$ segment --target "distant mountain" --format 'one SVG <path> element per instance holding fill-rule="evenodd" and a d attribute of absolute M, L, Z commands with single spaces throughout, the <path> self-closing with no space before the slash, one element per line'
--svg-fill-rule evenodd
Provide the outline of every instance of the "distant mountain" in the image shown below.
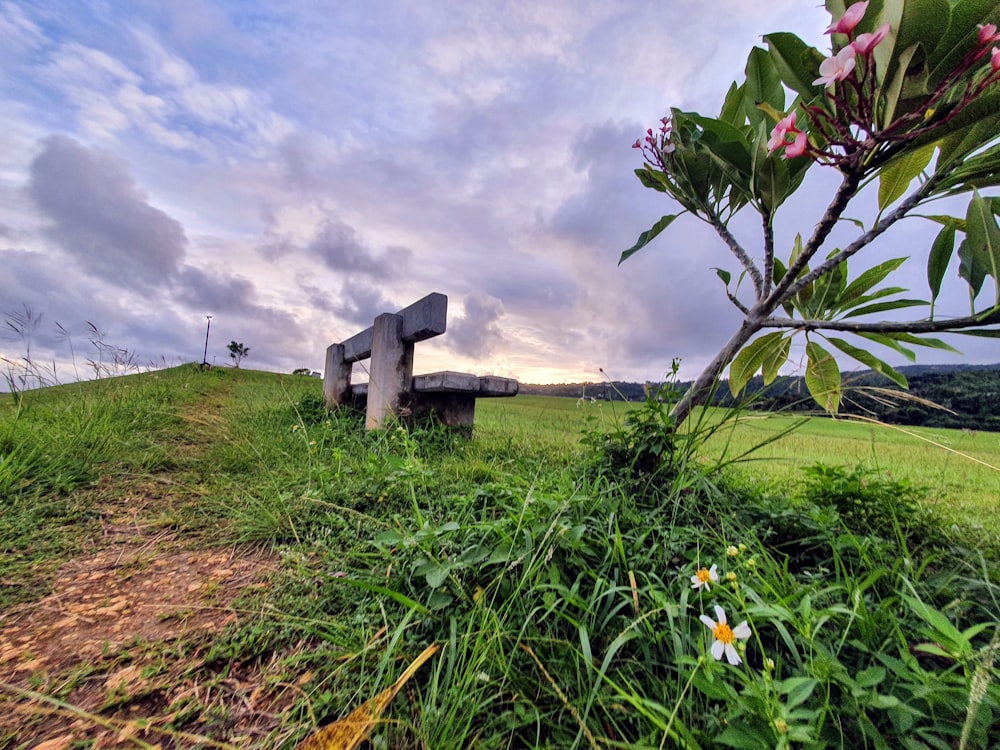
<path fill-rule="evenodd" d="M 883 375 L 872 370 L 843 372 L 844 396 L 841 411 L 845 413 L 872 416 L 888 423 L 994 431 L 1000 432 L 1000 364 L 984 365 L 959 364 L 955 365 L 911 365 L 897 368 L 908 381 L 909 389 L 905 391 Z M 752 379 L 738 401 L 729 394 L 728 381 L 723 381 L 713 404 L 730 406 L 739 402 L 754 410 L 818 412 L 801 376 L 781 377 L 765 388 L 761 376 Z M 649 386 L 657 387 L 659 383 L 648 384 L 615 381 L 545 385 L 521 384 L 520 393 L 601 400 L 642 401 Z M 691 385 L 689 381 L 677 385 L 682 392 Z"/>

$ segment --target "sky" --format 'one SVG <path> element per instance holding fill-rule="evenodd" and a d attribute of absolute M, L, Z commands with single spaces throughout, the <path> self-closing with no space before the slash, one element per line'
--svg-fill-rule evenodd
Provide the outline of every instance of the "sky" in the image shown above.
<path fill-rule="evenodd" d="M 741 77 L 747 53 L 769 31 L 791 31 L 825 51 L 828 13 L 812 0 L 525 1 L 259 0 L 0 0 L 0 314 L 5 315 L 0 357 L 56 363 L 57 373 L 85 370 L 98 340 L 151 367 L 203 360 L 209 314 L 207 361 L 227 365 L 230 340 L 250 348 L 243 366 L 276 371 L 322 370 L 325 349 L 433 291 L 449 296 L 448 332 L 416 346 L 416 371 L 448 369 L 513 377 L 529 383 L 660 379 L 680 357 L 682 377 L 695 377 L 741 322 L 712 267 L 739 270 L 714 233 L 689 216 L 619 267 L 619 254 L 673 205 L 634 178 L 642 158 L 630 145 L 672 107 L 716 115 L 730 82 Z M 777 238 L 790 249 L 795 232 L 810 233 L 834 184 L 831 175 L 813 174 L 804 193 L 779 212 Z M 886 253 L 912 256 L 903 285 L 926 297 L 923 262 L 932 226 L 914 219 L 900 228 Z M 996 362 L 995 342 L 970 338 L 955 342 L 966 356 L 933 352 L 919 361 Z M 937 311 L 965 314 L 967 296 L 953 278 Z M 733 228 L 751 251 L 761 244 L 756 224 L 737 221 Z"/>

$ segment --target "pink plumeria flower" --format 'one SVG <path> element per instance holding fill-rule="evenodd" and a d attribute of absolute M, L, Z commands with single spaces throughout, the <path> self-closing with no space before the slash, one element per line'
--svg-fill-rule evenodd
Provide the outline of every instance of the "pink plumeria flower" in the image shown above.
<path fill-rule="evenodd" d="M 804 155 L 808 146 L 807 135 L 803 132 L 797 132 L 792 143 L 787 145 L 784 156 L 787 159 L 796 158 Z"/>
<path fill-rule="evenodd" d="M 797 111 L 794 110 L 785 117 L 778 121 L 775 127 L 772 131 L 770 139 L 767 144 L 768 152 L 772 153 L 779 148 L 786 144 L 786 136 L 790 133 L 798 133 L 796 125 Z"/>
<path fill-rule="evenodd" d="M 993 73 L 1000 71 L 1000 48 L 994 47 L 991 53 L 991 69 Z"/>
<path fill-rule="evenodd" d="M 720 605 L 714 607 L 717 618 L 716 622 L 703 613 L 700 617 L 701 622 L 712 631 L 714 639 L 710 651 L 714 659 L 721 660 L 724 654 L 730 664 L 737 667 L 742 661 L 737 651 L 734 644 L 737 639 L 744 640 L 751 638 L 752 632 L 747 622 L 743 621 L 733 629 L 728 625 L 726 613 Z"/>
<path fill-rule="evenodd" d="M 842 17 L 831 25 L 825 33 L 835 33 L 850 34 L 854 29 L 863 17 L 869 4 L 868 0 L 862 2 L 858 2 L 850 6 Z"/>
<path fill-rule="evenodd" d="M 985 46 L 996 41 L 1000 41 L 1000 34 L 995 24 L 989 23 L 991 24 L 979 24 L 978 27 L 979 30 L 978 37 L 980 45 Z"/>
<path fill-rule="evenodd" d="M 856 57 L 853 45 L 849 45 L 834 56 L 824 59 L 820 66 L 819 71 L 821 77 L 813 81 L 813 85 L 823 84 L 828 87 L 839 81 L 843 80 L 854 70 L 856 63 Z"/>
<path fill-rule="evenodd" d="M 696 590 L 703 588 L 707 591 L 710 591 L 710 584 L 718 582 L 719 578 L 717 570 L 718 565 L 712 565 L 710 569 L 704 568 L 697 570 L 695 574 L 691 576 L 692 588 Z"/>
<path fill-rule="evenodd" d="M 887 36 L 890 30 L 890 26 L 887 22 L 874 32 L 860 34 L 851 45 L 858 54 L 867 55 Z"/>

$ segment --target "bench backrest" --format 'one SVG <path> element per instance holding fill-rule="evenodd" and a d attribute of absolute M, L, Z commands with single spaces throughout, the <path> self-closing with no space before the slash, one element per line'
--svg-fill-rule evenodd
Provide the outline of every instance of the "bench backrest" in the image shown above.
<path fill-rule="evenodd" d="M 365 425 L 369 428 L 381 426 L 389 416 L 397 413 L 401 395 L 409 391 L 411 387 L 414 343 L 442 334 L 446 331 L 447 297 L 439 293 L 432 293 L 395 314 L 388 313 L 377 316 L 373 326 L 341 343 L 329 345 L 326 355 L 326 365 L 323 388 L 325 404 L 330 408 L 346 403 L 351 397 L 351 375 L 353 363 L 371 358 Z"/>
<path fill-rule="evenodd" d="M 428 339 L 444 333 L 446 329 L 447 307 L 447 297 L 440 293 L 432 293 L 395 314 L 402 318 L 401 337 L 406 344 Z M 375 326 L 371 327 L 353 336 L 340 344 L 344 349 L 343 358 L 345 363 L 352 363 L 371 358 L 374 332 Z"/>

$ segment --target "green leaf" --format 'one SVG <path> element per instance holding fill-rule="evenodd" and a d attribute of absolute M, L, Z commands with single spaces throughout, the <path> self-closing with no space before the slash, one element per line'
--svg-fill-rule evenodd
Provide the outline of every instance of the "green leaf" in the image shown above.
<path fill-rule="evenodd" d="M 808 45 L 795 35 L 787 32 L 765 34 L 764 39 L 776 71 L 783 83 L 801 96 L 805 102 L 822 95 L 824 87 L 811 84 L 818 77 L 818 68 L 825 56 L 814 48 Z"/>
<path fill-rule="evenodd" d="M 763 381 L 765 385 L 769 385 L 776 379 L 780 367 L 787 362 L 790 350 L 791 337 L 786 337 L 781 340 L 780 344 L 773 347 L 766 352 L 762 365 L 762 369 Z"/>
<path fill-rule="evenodd" d="M 750 197 L 750 181 L 752 170 L 751 143 L 745 128 L 736 127 L 723 121 L 694 114 L 685 114 L 686 121 L 700 129 L 698 149 L 704 154 L 722 171 L 726 179 L 738 192 L 744 200 Z"/>
<path fill-rule="evenodd" d="M 842 317 L 846 319 L 877 313 L 917 306 L 923 306 L 928 304 L 926 300 L 910 299 L 898 299 L 864 306 L 853 309 L 845 313 Z"/>
<path fill-rule="evenodd" d="M 1000 329 L 977 329 L 973 330 L 957 330 L 953 333 L 964 335 L 988 338 L 996 338 L 1000 339 Z"/>
<path fill-rule="evenodd" d="M 966 218 L 966 239 L 973 247 L 974 252 L 984 265 L 987 273 L 997 282 L 996 304 L 1000 304 L 1000 231 L 992 210 L 992 204 L 981 196 L 977 189 L 970 202 Z"/>
<path fill-rule="evenodd" d="M 673 194 L 673 188 L 667 175 L 660 171 L 654 170 L 648 166 L 643 167 L 634 171 L 636 175 L 644 187 L 650 188 L 662 193 L 666 193 Z"/>
<path fill-rule="evenodd" d="M 834 357 L 821 346 L 815 342 L 809 341 L 806 346 L 807 361 L 805 379 L 808 390 L 818 405 L 831 415 L 837 413 L 841 399 L 841 379 L 839 367 Z"/>
<path fill-rule="evenodd" d="M 965 231 L 965 220 L 959 218 L 946 215 L 920 215 L 924 218 L 931 220 L 944 226 L 953 225 L 957 231 L 964 233 Z"/>
<path fill-rule="evenodd" d="M 828 341 L 839 350 L 878 373 L 883 374 L 904 389 L 908 389 L 908 384 L 906 379 L 902 374 L 880 359 L 876 357 L 866 350 L 855 346 L 842 339 L 833 337 L 827 337 Z"/>
<path fill-rule="evenodd" d="M 980 249 L 965 239 L 959 245 L 957 254 L 960 260 L 959 271 L 959 276 L 969 284 L 970 290 L 970 301 L 974 311 L 974 302 L 980 293 L 987 274 L 987 266 Z"/>
<path fill-rule="evenodd" d="M 879 209 L 883 210 L 902 196 L 910 185 L 924 170 L 930 162 L 937 145 L 932 143 L 916 149 L 904 151 L 901 155 L 889 161 L 887 165 L 882 168 L 879 179 L 878 202 Z"/>
<path fill-rule="evenodd" d="M 812 318 L 829 318 L 840 306 L 838 302 L 847 284 L 847 262 L 843 261 L 835 266 L 827 273 L 818 278 L 814 283 L 814 294 L 808 306 L 807 317 Z"/>
<path fill-rule="evenodd" d="M 389 597 L 405 607 L 414 611 L 420 614 L 430 614 L 430 610 L 422 604 L 398 592 L 391 589 L 364 581 L 347 578 L 342 578 L 340 582 L 365 591 Z"/>
<path fill-rule="evenodd" d="M 889 335 L 897 341 L 907 343 L 912 345 L 946 351 L 957 354 L 961 354 L 961 352 L 942 340 L 924 335 L 913 334 L 906 332 L 894 332 Z"/>
<path fill-rule="evenodd" d="M 764 115 L 758 108 L 758 104 L 765 103 L 780 111 L 784 109 L 785 95 L 775 64 L 767 51 L 759 47 L 753 46 L 750 52 L 745 69 L 746 78 L 744 98 L 747 118 L 754 127 L 764 119 Z"/>
<path fill-rule="evenodd" d="M 920 599 L 901 593 L 901 598 L 908 604 L 912 611 L 928 624 L 940 641 L 956 650 L 958 654 L 966 655 L 971 653 L 971 645 L 944 614 L 930 607 Z"/>
<path fill-rule="evenodd" d="M 956 226 L 951 223 L 945 225 L 937 235 L 932 245 L 928 258 L 927 275 L 931 296 L 931 305 L 935 302 L 940 292 L 941 285 L 955 248 Z"/>
<path fill-rule="evenodd" d="M 856 681 L 860 688 L 870 688 L 876 686 L 885 680 L 887 673 L 885 668 L 880 666 L 873 666 L 863 670 L 856 675 Z"/>
<path fill-rule="evenodd" d="M 928 94 L 928 53 L 936 49 L 944 28 L 948 27 L 950 4 L 947 0 L 922 0 L 918 2 L 904 2 L 899 0 L 892 4 L 886 3 L 878 17 L 873 19 L 874 28 L 889 22 L 891 29 L 889 36 L 875 51 L 876 68 L 881 81 L 878 96 L 883 99 L 879 123 L 884 128 L 899 117 L 909 113 L 925 101 Z"/>
<path fill-rule="evenodd" d="M 731 281 L 731 273 L 723 269 L 719 268 L 714 268 L 718 277 L 723 281 L 727 288 Z"/>
<path fill-rule="evenodd" d="M 944 31 L 935 36 L 935 44 L 928 48 L 933 50 L 929 56 L 931 72 L 931 85 L 937 85 L 978 42 L 977 35 L 977 25 L 990 22 L 995 22 L 1000 14 L 1000 4 L 995 0 L 963 0 L 960 2 L 954 3 Z M 946 18 L 938 17 L 939 28 Z M 933 12 L 933 6 L 927 10 Z"/>
<path fill-rule="evenodd" d="M 967 158 L 945 178 L 937 185 L 937 191 L 941 192 L 946 191 L 953 194 L 964 192 L 974 188 L 994 187 L 1000 184 L 1000 144 L 996 144 L 983 152 Z"/>
<path fill-rule="evenodd" d="M 888 83 L 883 85 L 880 97 L 884 103 L 879 122 L 884 129 L 899 116 L 905 114 L 919 106 L 924 97 L 919 94 L 926 94 L 927 72 L 922 45 L 914 44 L 895 57 L 893 68 L 889 72 L 892 76 L 887 78 Z"/>
<path fill-rule="evenodd" d="M 952 167 L 964 157 L 995 140 L 1000 132 L 1000 92 L 989 90 L 979 96 L 957 115 L 945 120 L 950 114 L 946 108 L 941 108 L 932 120 L 942 120 L 942 125 L 932 129 L 929 133 L 914 140 L 913 146 L 940 140 L 939 155 L 936 166 L 938 171 Z"/>
<path fill-rule="evenodd" d="M 664 215 L 648 230 L 641 233 L 635 245 L 628 249 L 623 251 L 619 260 L 619 265 L 641 249 L 671 224 L 680 214 Z"/>
<path fill-rule="evenodd" d="M 735 719 L 729 722 L 725 730 L 713 738 L 713 742 L 744 750 L 771 750 L 773 743 L 770 734 L 739 719 Z"/>
<path fill-rule="evenodd" d="M 783 263 L 779 258 L 775 257 L 773 260 L 772 280 L 775 285 L 779 284 L 787 272 L 787 269 Z"/>
<path fill-rule="evenodd" d="M 904 347 L 891 335 L 865 332 L 858 332 L 857 335 L 864 338 L 892 349 L 905 357 L 912 362 L 916 362 L 916 354 L 911 350 Z"/>
<path fill-rule="evenodd" d="M 883 262 L 863 272 L 844 289 L 838 300 L 841 310 L 850 303 L 859 299 L 875 286 L 880 283 L 890 274 L 901 266 L 908 258 L 895 258 Z"/>
<path fill-rule="evenodd" d="M 781 682 L 779 689 L 781 693 L 787 695 L 786 702 L 786 708 L 790 710 L 806 701 L 820 682 L 816 678 L 808 677 L 792 677 Z"/>
<path fill-rule="evenodd" d="M 739 395 L 749 381 L 761 368 L 771 348 L 779 346 L 783 334 L 779 331 L 764 335 L 754 340 L 745 346 L 733 360 L 730 366 L 729 388 L 733 396 Z"/>
<path fill-rule="evenodd" d="M 743 85 L 738 86 L 734 81 L 727 93 L 721 110 L 718 119 L 731 125 L 738 126 L 743 125 L 745 118 L 744 89 Z"/>

